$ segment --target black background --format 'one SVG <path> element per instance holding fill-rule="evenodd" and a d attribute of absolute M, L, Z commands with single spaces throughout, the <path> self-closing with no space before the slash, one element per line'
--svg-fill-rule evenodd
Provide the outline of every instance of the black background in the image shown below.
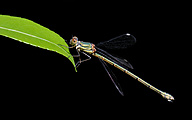
<path fill-rule="evenodd" d="M 112 3 L 94 3 L 63 2 L 61 3 L 45 3 L 44 5 L 36 4 L 31 5 L 31 4 L 20 5 L 19 7 L 9 7 L 5 6 L 1 8 L 0 14 L 22 17 L 29 19 L 42 25 L 59 34 L 60 36 L 69 41 L 73 35 L 77 36 L 80 40 L 95 43 L 109 39 L 125 33 L 129 33 L 133 35 L 137 38 L 137 43 L 133 46 L 126 50 L 108 51 L 128 60 L 133 65 L 134 69 L 130 71 L 161 90 L 170 93 L 177 99 L 176 94 L 176 80 L 172 77 L 176 75 L 175 71 L 176 67 L 174 46 L 175 40 L 175 32 L 177 32 L 177 26 L 174 21 L 176 12 L 169 4 L 151 3 Z M 87 97 L 92 98 L 104 98 L 114 96 L 121 97 L 108 76 L 98 59 L 92 56 L 92 60 L 81 64 L 77 73 L 68 59 L 59 54 L 32 46 L 1 36 L 1 70 L 2 80 L 4 88 L 3 92 L 8 96 L 42 99 L 51 99 L 58 100 L 67 99 L 73 96 L 77 96 L 79 100 Z M 159 95 L 119 70 L 110 66 L 113 72 L 115 73 L 124 92 L 125 96 L 123 101 L 127 103 L 169 103 Z M 71 52 L 75 54 L 75 51 L 71 50 Z"/>

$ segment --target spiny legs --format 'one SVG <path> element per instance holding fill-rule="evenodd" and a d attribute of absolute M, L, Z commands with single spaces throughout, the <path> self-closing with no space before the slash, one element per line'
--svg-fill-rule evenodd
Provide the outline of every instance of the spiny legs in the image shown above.
<path fill-rule="evenodd" d="M 79 53 L 77 50 L 78 54 L 78 55 L 73 56 L 75 57 L 79 57 L 79 60 L 76 64 L 76 68 L 80 66 L 79 65 L 83 62 L 90 60 L 91 60 L 91 56 L 90 56 L 87 54 L 83 52 L 80 53 L 82 53 L 88 57 L 87 59 L 83 60 L 82 61 Z"/>
<path fill-rule="evenodd" d="M 80 60 L 76 63 L 75 67 L 76 65 L 76 68 L 80 66 L 79 65 L 83 62 L 90 60 L 91 58 L 89 55 L 84 52 L 83 52 L 78 49 L 76 49 L 78 54 L 76 55 L 71 55 L 74 57 L 78 57 L 79 59 Z M 81 60 L 80 53 L 80 52 L 87 56 L 88 58 L 84 60 Z M 70 49 L 76 47 L 75 45 L 70 47 L 64 45 L 58 44 L 59 45 Z"/>

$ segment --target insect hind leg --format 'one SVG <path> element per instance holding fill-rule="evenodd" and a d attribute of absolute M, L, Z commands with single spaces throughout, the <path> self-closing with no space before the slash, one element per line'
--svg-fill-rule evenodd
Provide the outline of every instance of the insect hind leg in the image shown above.
<path fill-rule="evenodd" d="M 76 64 L 76 68 L 78 68 L 82 62 L 87 62 L 85 61 L 91 60 L 91 56 L 90 56 L 84 52 L 80 52 L 82 53 L 89 58 L 86 58 L 88 59 L 82 60 L 80 59 Z"/>

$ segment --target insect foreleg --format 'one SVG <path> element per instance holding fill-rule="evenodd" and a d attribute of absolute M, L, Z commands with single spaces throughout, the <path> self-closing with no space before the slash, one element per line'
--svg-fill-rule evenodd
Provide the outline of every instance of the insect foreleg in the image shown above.
<path fill-rule="evenodd" d="M 83 60 L 80 59 L 76 64 L 76 68 L 80 66 L 79 65 L 83 62 L 87 61 L 91 59 L 91 56 L 90 56 L 84 52 L 79 51 L 88 57 L 87 59 Z M 79 56 L 79 58 L 80 58 L 80 57 Z"/>
<path fill-rule="evenodd" d="M 70 49 L 75 47 L 75 45 L 70 47 L 63 45 L 59 44 L 57 45 L 62 46 Z"/>

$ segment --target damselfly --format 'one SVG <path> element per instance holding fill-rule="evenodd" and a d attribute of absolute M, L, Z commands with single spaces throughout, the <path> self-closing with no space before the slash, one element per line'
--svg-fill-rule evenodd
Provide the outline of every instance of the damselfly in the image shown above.
<path fill-rule="evenodd" d="M 128 72 L 128 68 L 134 69 L 133 68 L 132 66 L 127 60 L 116 57 L 101 49 L 97 47 L 98 46 L 103 46 L 107 48 L 113 49 L 118 48 L 127 48 L 127 47 L 136 43 L 136 38 L 132 35 L 127 33 L 114 38 L 104 42 L 98 43 L 96 47 L 95 44 L 87 42 L 79 41 L 77 37 L 75 35 L 70 41 L 70 45 L 72 46 L 67 48 L 76 48 L 78 55 L 74 55 L 73 57 L 79 57 L 79 61 L 76 63 L 76 67 L 77 67 L 83 62 L 90 60 L 92 58 L 87 54 L 89 54 L 98 58 L 99 58 L 100 61 L 108 74 L 110 78 L 121 95 L 124 96 L 124 94 L 115 76 L 109 68 L 105 62 L 106 62 L 119 69 L 132 77 L 143 84 L 156 92 L 169 101 L 175 100 L 173 99 L 175 98 L 171 95 L 156 88 L 143 80 L 129 71 Z M 83 60 L 81 60 L 80 53 L 81 53 L 88 57 L 87 59 Z M 61 45 L 65 47 L 67 46 Z"/>

